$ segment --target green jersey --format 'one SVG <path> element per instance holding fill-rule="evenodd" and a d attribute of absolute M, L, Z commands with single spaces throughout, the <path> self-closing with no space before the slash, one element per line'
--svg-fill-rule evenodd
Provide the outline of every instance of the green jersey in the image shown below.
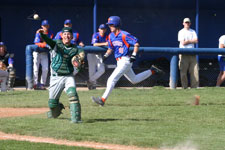
<path fill-rule="evenodd" d="M 74 70 L 73 66 L 71 62 L 72 57 L 84 51 L 82 50 L 84 49 L 78 49 L 76 45 L 72 44 L 68 45 L 62 44 L 64 43 L 60 40 L 56 40 L 56 41 L 49 38 L 44 34 L 41 34 L 41 38 L 51 47 L 50 54 L 51 52 L 51 73 L 59 76 L 63 76 L 72 74 Z"/>

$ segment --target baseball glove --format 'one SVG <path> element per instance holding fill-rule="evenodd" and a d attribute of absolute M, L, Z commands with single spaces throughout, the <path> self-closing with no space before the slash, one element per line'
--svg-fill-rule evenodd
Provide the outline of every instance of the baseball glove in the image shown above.
<path fill-rule="evenodd" d="M 79 55 L 75 55 L 71 60 L 72 65 L 77 68 L 80 68 L 83 63 L 83 61 Z"/>

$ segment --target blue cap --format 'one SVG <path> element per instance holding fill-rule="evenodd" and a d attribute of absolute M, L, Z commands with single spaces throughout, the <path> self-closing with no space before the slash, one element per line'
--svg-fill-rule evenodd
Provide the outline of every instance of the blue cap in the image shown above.
<path fill-rule="evenodd" d="M 48 20 L 43 20 L 41 25 L 44 26 L 45 25 L 49 25 Z"/>
<path fill-rule="evenodd" d="M 0 46 L 3 46 L 4 44 L 4 42 L 0 42 Z"/>
<path fill-rule="evenodd" d="M 72 23 L 70 19 L 66 19 L 68 20 L 65 20 L 64 24 L 72 24 Z"/>
<path fill-rule="evenodd" d="M 99 29 L 106 29 L 107 28 L 105 24 L 101 24 L 99 27 Z"/>

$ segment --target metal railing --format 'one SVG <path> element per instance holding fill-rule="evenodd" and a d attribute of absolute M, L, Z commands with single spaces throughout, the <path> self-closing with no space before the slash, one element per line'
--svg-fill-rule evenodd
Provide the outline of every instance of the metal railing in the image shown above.
<path fill-rule="evenodd" d="M 139 47 L 139 52 L 144 53 L 151 53 L 163 55 L 171 55 L 170 64 L 170 78 L 171 82 L 170 87 L 171 89 L 175 89 L 177 85 L 178 71 L 178 55 L 181 54 L 186 54 L 205 55 L 210 55 L 225 54 L 225 49 L 213 48 L 183 48 L 165 47 Z M 102 53 L 106 52 L 107 48 L 105 47 L 99 47 L 89 46 L 85 46 L 83 49 L 88 53 Z M 132 48 L 131 46 L 130 51 L 133 51 L 133 47 Z"/>

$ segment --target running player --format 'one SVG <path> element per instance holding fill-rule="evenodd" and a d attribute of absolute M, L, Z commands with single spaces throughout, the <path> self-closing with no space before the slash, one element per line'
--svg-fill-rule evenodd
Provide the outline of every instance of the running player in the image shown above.
<path fill-rule="evenodd" d="M 97 103 L 99 105 L 104 106 L 106 100 L 114 88 L 114 87 L 117 82 L 123 75 L 133 84 L 139 83 L 140 82 L 146 79 L 152 75 L 156 73 L 161 73 L 162 71 L 157 68 L 152 66 L 151 69 L 147 70 L 136 75 L 135 74 L 132 68 L 132 63 L 136 60 L 136 56 L 139 49 L 139 46 L 138 39 L 127 32 L 120 29 L 121 23 L 120 17 L 116 16 L 112 16 L 108 18 L 107 26 L 108 24 L 111 31 L 111 33 L 109 36 L 108 45 L 108 49 L 104 56 L 103 55 L 103 60 L 105 60 L 114 50 L 114 54 L 116 61 L 117 59 L 117 66 L 107 81 L 107 87 L 102 97 L 92 97 L 93 102 Z M 129 56 L 129 49 L 130 45 L 134 45 L 134 50 L 131 56 Z"/>

